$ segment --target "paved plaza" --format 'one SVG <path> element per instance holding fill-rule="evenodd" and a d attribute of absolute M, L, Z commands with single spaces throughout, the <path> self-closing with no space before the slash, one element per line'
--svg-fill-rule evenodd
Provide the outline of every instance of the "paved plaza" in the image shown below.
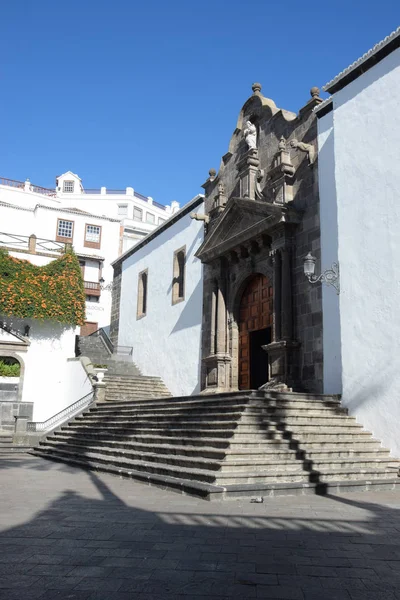
<path fill-rule="evenodd" d="M 400 599 L 400 494 L 396 492 L 374 492 L 325 497 L 310 496 L 269 499 L 257 504 L 247 500 L 212 503 L 110 476 L 86 471 L 27 455 L 0 457 L 0 600 L 57 600 L 143 600 L 259 598 L 286 600 L 382 600 Z"/>

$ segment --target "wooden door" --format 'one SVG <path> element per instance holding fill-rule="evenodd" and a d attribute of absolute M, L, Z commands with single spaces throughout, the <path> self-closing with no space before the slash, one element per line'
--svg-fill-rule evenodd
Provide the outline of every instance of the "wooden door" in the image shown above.
<path fill-rule="evenodd" d="M 87 336 L 93 333 L 98 330 L 98 323 L 96 322 L 90 322 L 86 321 L 81 327 L 80 330 L 80 336 Z"/>
<path fill-rule="evenodd" d="M 248 283 L 243 293 L 240 304 L 239 321 L 239 389 L 250 389 L 251 383 L 250 331 L 263 330 L 272 326 L 273 310 L 273 292 L 268 279 L 260 274 L 256 274 Z"/>

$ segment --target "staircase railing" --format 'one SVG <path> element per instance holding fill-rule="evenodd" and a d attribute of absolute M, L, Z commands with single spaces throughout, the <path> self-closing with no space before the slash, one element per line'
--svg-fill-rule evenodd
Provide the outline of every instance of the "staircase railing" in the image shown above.
<path fill-rule="evenodd" d="M 34 432 L 44 432 L 52 430 L 79 413 L 85 408 L 92 404 L 94 400 L 94 391 L 91 392 L 57 413 L 45 421 L 41 422 L 27 422 L 27 431 Z"/>

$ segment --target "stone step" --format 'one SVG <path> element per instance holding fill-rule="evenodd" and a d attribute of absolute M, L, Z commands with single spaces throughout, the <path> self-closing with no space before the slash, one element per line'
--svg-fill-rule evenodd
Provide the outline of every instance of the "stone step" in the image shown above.
<path fill-rule="evenodd" d="M 219 405 L 202 407 L 197 405 L 191 408 L 186 406 L 156 407 L 151 407 L 147 408 L 143 403 L 136 408 L 132 403 L 126 406 L 121 402 L 118 407 L 106 405 L 99 405 L 95 408 L 90 409 L 89 411 L 108 418 L 115 415 L 121 416 L 125 416 L 129 418 L 139 416 L 146 418 L 153 418 L 164 417 L 168 418 L 178 416 L 185 416 L 196 418 L 205 414 L 210 416 L 227 415 L 231 415 L 240 416 L 244 408 L 244 404 Z M 84 413 L 89 415 L 89 412 Z"/>
<path fill-rule="evenodd" d="M 318 449 L 310 450 L 308 446 L 306 454 L 308 459 L 318 461 L 334 456 L 339 459 L 343 458 L 344 459 L 369 458 L 390 457 L 390 451 L 379 446 L 377 442 L 376 445 L 369 449 L 365 449 L 362 445 L 358 449 L 353 447 L 353 445 L 347 447 L 343 447 L 339 444 L 334 448 L 329 447 L 324 449 Z"/>
<path fill-rule="evenodd" d="M 75 423 L 90 425 L 104 425 L 112 427 L 123 427 L 139 429 L 162 430 L 179 427 L 181 429 L 197 429 L 202 430 L 207 429 L 211 430 L 216 429 L 234 429 L 239 428 L 244 431 L 252 431 L 251 426 L 244 425 L 242 426 L 234 420 L 216 421 L 207 421 L 180 419 L 171 419 L 167 421 L 147 420 L 141 420 L 140 417 L 130 419 L 114 417 L 106 420 L 103 417 L 99 418 L 95 417 L 78 417 L 75 421 Z M 276 426 L 272 424 L 271 429 L 277 430 Z"/>
<path fill-rule="evenodd" d="M 137 411 L 141 410 L 146 411 L 168 411 L 173 409 L 178 410 L 193 410 L 197 409 L 204 410 L 210 410 L 214 407 L 222 410 L 231 406 L 241 410 L 245 409 L 247 398 L 236 399 L 232 402 L 224 401 L 217 401 L 201 399 L 197 400 L 182 402 L 184 401 L 177 401 L 175 397 L 170 400 L 164 399 L 156 399 L 142 403 L 138 402 L 124 403 L 111 403 L 97 406 L 95 410 L 102 412 L 108 412 L 112 410 L 123 411 L 125 412 L 131 410 Z"/>
<path fill-rule="evenodd" d="M 41 452 L 40 449 L 35 449 L 33 455 L 38 455 L 56 462 L 60 462 L 96 471 L 104 472 L 133 479 L 162 488 L 167 487 L 173 491 L 193 495 L 205 499 L 222 499 L 225 488 L 207 483 L 179 478 L 170 477 L 153 473 L 148 473 L 144 471 L 136 471 L 132 469 L 101 463 L 81 457 L 73 456 L 65 456 L 61 457 Z"/>
<path fill-rule="evenodd" d="M 186 445 L 207 447 L 208 446 L 216 448 L 224 448 L 229 446 L 229 438 L 207 437 L 198 438 L 190 437 L 183 437 L 177 438 L 159 435 L 147 435 L 132 433 L 133 434 L 125 434 L 124 439 L 128 439 L 137 442 L 153 444 L 161 444 L 165 443 L 172 444 Z M 81 427 L 81 430 L 85 436 L 88 435 L 88 430 Z M 109 430 L 105 429 L 104 434 L 109 434 Z M 101 435 L 101 430 L 96 433 L 96 435 Z M 92 427 L 89 431 L 93 431 Z"/>
<path fill-rule="evenodd" d="M 272 446 L 266 446 L 261 453 L 259 450 L 246 449 L 242 450 L 238 449 L 234 451 L 201 447 L 182 446 L 167 444 L 153 444 L 133 443 L 127 440 L 105 439 L 99 440 L 98 436 L 88 436 L 78 435 L 70 436 L 63 432 L 55 432 L 54 436 L 49 436 L 47 440 L 56 442 L 60 440 L 68 441 L 73 444 L 88 446 L 96 445 L 102 447 L 124 449 L 145 453 L 150 452 L 162 454 L 183 455 L 181 456 L 211 458 L 215 460 L 221 460 L 226 456 L 232 457 L 233 460 L 240 460 L 244 457 L 248 460 L 259 459 L 272 460 L 275 458 L 280 460 L 282 459 L 296 459 L 296 451 L 288 449 L 287 445 L 282 449 Z"/>
<path fill-rule="evenodd" d="M 91 412 L 87 412 L 79 418 L 86 418 L 91 421 L 96 420 L 104 420 L 105 422 L 126 420 L 129 419 L 133 422 L 150 423 L 169 423 L 175 420 L 183 421 L 190 423 L 197 423 L 210 422 L 211 417 L 214 422 L 219 422 L 234 421 L 235 423 L 239 422 L 241 412 L 209 413 L 205 415 L 201 412 L 195 415 L 187 412 L 176 412 L 169 415 L 154 415 L 150 412 L 145 414 L 138 412 L 127 415 L 125 413 L 114 412 L 104 415 L 104 413 Z"/>
<path fill-rule="evenodd" d="M 197 428 L 194 431 L 189 428 L 162 428 L 136 427 L 128 423 L 121 427 L 107 424 L 93 425 L 83 422 L 75 422 L 69 425 L 70 429 L 74 431 L 78 429 L 85 431 L 89 429 L 98 432 L 100 436 L 103 426 L 105 431 L 112 432 L 125 432 L 143 436 L 161 436 L 178 439 L 182 436 L 198 438 L 209 437 L 225 438 L 232 437 L 234 433 L 233 429 L 220 429 L 211 430 L 208 428 L 204 430 Z M 238 435 L 240 439 L 250 439 L 259 436 L 259 439 L 265 439 L 272 435 L 275 436 L 275 432 L 267 433 L 263 434 L 254 434 L 250 437 L 248 434 Z M 276 435 L 280 435 L 277 431 Z"/>
<path fill-rule="evenodd" d="M 0 455 L 6 455 L 18 453 L 26 453 L 32 450 L 32 446 L 24 446 L 9 444 L 4 444 L 0 443 Z"/>

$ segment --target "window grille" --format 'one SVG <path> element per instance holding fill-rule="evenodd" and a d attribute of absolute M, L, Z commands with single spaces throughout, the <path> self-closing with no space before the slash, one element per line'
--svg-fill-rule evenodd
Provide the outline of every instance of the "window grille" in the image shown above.
<path fill-rule="evenodd" d="M 71 221 L 61 220 L 61 218 L 58 222 L 57 234 L 59 237 L 68 238 L 72 239 L 73 235 L 73 222 Z"/>
<path fill-rule="evenodd" d="M 86 225 L 86 233 L 85 237 L 86 241 L 90 242 L 99 243 L 100 241 L 101 227 L 99 226 L 90 225 Z"/>
<path fill-rule="evenodd" d="M 68 193 L 73 193 L 74 191 L 74 181 L 64 181 L 63 184 L 63 192 Z"/>

